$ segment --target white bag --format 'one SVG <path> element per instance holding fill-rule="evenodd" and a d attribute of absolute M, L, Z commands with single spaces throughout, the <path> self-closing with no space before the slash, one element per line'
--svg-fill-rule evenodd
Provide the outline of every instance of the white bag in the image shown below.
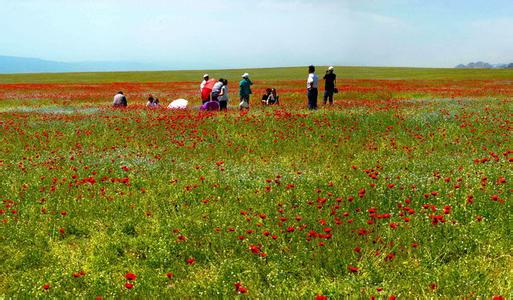
<path fill-rule="evenodd" d="M 173 101 L 168 105 L 168 109 L 187 109 L 188 103 L 188 101 L 184 99 L 178 99 Z"/>
<path fill-rule="evenodd" d="M 245 101 L 241 101 L 239 105 L 241 108 L 249 108 L 249 103 Z"/>

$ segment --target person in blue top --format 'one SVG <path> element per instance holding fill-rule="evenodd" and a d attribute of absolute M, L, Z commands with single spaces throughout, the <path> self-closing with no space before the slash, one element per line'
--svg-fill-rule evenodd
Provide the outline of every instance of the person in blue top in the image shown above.
<path fill-rule="evenodd" d="M 239 86 L 240 104 L 239 106 L 240 110 L 245 109 L 249 109 L 249 102 L 250 96 L 252 93 L 251 88 L 252 82 L 249 78 L 249 74 L 245 72 L 242 76 L 243 79 L 240 81 Z"/>

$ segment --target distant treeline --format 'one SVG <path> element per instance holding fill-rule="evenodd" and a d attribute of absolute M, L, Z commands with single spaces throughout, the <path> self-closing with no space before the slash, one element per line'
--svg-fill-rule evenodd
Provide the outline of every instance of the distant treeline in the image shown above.
<path fill-rule="evenodd" d="M 455 68 L 462 69 L 513 69 L 513 63 L 505 64 L 495 64 L 493 65 L 489 63 L 480 61 L 478 62 L 472 62 L 466 65 L 462 64 L 457 65 Z"/>

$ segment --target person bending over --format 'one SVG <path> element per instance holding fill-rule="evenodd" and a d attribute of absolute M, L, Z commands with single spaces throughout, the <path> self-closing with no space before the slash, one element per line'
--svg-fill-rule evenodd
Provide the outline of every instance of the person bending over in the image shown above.
<path fill-rule="evenodd" d="M 113 106 L 116 107 L 127 107 L 127 99 L 125 95 L 124 95 L 122 91 L 120 91 L 114 96 L 113 101 Z"/>

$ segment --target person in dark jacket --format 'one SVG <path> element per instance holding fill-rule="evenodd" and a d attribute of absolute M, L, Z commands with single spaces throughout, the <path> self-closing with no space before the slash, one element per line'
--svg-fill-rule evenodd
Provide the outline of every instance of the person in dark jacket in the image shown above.
<path fill-rule="evenodd" d="M 334 73 L 334 69 L 331 65 L 326 72 L 325 76 L 323 78 L 325 81 L 325 90 L 323 100 L 325 106 L 329 101 L 330 106 L 331 105 L 333 104 L 333 100 L 336 87 L 335 88 L 336 80 L 336 74 Z"/>
<path fill-rule="evenodd" d="M 243 79 L 240 81 L 239 86 L 240 104 L 239 106 L 240 110 L 245 109 L 249 109 L 249 104 L 250 96 L 252 93 L 251 89 L 251 85 L 253 85 L 252 81 L 249 78 L 249 74 L 245 72 L 242 76 Z"/>

